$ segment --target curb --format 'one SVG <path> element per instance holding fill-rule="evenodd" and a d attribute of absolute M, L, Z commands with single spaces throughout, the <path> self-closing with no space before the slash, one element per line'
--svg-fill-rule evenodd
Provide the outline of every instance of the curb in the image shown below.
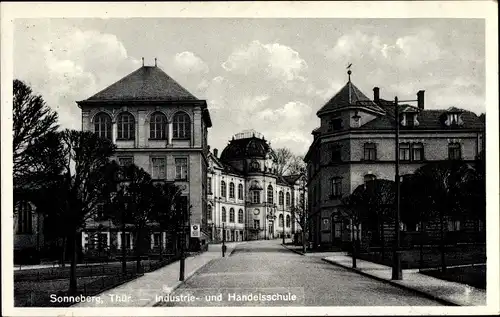
<path fill-rule="evenodd" d="M 452 306 L 462 306 L 462 305 L 453 301 L 441 298 L 434 295 L 430 293 L 418 290 L 405 285 L 400 284 L 392 281 L 369 274 L 357 269 L 347 266 L 341 264 L 325 258 L 322 258 L 323 261 L 336 266 L 344 268 L 357 273 L 364 276 L 369 277 L 376 280 L 387 283 L 405 290 L 413 292 L 419 295 L 427 298 L 441 303 L 445 305 Z"/>
<path fill-rule="evenodd" d="M 293 249 L 292 249 L 287 246 L 283 244 L 281 244 L 284 248 L 290 251 L 300 255 L 305 256 L 305 254 L 300 251 Z"/>

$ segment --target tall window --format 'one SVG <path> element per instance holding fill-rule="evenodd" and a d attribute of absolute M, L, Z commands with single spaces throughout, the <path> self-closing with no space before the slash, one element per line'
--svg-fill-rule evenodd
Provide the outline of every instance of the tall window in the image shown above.
<path fill-rule="evenodd" d="M 243 200 L 243 186 L 244 185 L 240 184 L 238 186 L 238 199 Z"/>
<path fill-rule="evenodd" d="M 117 126 L 118 134 L 117 138 L 123 140 L 131 140 L 135 139 L 135 126 L 134 117 L 129 113 L 122 113 L 118 115 Z"/>
<path fill-rule="evenodd" d="M 179 180 L 187 180 L 188 178 L 188 162 L 187 158 L 175 158 L 176 174 L 176 179 Z"/>
<path fill-rule="evenodd" d="M 244 213 L 242 209 L 239 209 L 238 214 L 238 223 L 243 223 L 244 221 Z"/>
<path fill-rule="evenodd" d="M 211 177 L 208 177 L 207 180 L 207 186 L 208 194 L 212 194 L 212 181 Z"/>
<path fill-rule="evenodd" d="M 256 229 L 260 229 L 260 220 L 258 219 L 254 219 L 254 228 Z"/>
<path fill-rule="evenodd" d="M 274 203 L 273 202 L 273 188 L 270 184 L 267 188 L 267 202 L 270 204 Z"/>
<path fill-rule="evenodd" d="M 448 155 L 450 160 L 460 160 L 461 158 L 461 147 L 459 143 L 450 143 L 448 146 Z"/>
<path fill-rule="evenodd" d="M 226 186 L 226 185 L 225 181 L 221 181 L 221 197 L 225 197 L 224 198 L 227 196 L 226 189 L 227 191 Z"/>
<path fill-rule="evenodd" d="M 112 139 L 112 125 L 111 118 L 108 114 L 104 113 L 100 113 L 95 116 L 94 121 L 94 131 L 99 137 L 103 138 Z"/>
<path fill-rule="evenodd" d="M 189 139 L 191 135 L 191 121 L 189 116 L 184 112 L 179 112 L 174 115 L 173 122 L 173 138 L 182 139 Z"/>
<path fill-rule="evenodd" d="M 331 152 L 331 156 L 332 162 L 337 162 L 341 161 L 341 147 L 337 145 L 338 146 L 333 146 Z"/>
<path fill-rule="evenodd" d="M 155 179 L 165 179 L 166 177 L 166 162 L 165 158 L 154 157 L 153 159 L 152 157 L 152 178 Z"/>
<path fill-rule="evenodd" d="M 32 233 L 32 209 L 31 204 L 25 201 L 18 203 L 17 220 L 18 224 L 17 233 L 20 234 L 28 234 Z"/>
<path fill-rule="evenodd" d="M 284 195 L 283 191 L 280 191 L 279 194 L 279 205 L 284 205 Z"/>
<path fill-rule="evenodd" d="M 212 207 L 213 206 L 209 205 L 207 207 L 207 220 L 210 221 L 212 220 Z"/>
<path fill-rule="evenodd" d="M 283 214 L 280 214 L 279 217 L 279 227 L 283 227 L 284 225 L 284 219 Z"/>
<path fill-rule="evenodd" d="M 229 222 L 234 223 L 235 221 L 235 212 L 234 208 L 230 208 L 229 217 Z"/>
<path fill-rule="evenodd" d="M 399 147 L 400 159 L 402 161 L 409 161 L 410 159 L 410 144 L 408 143 L 401 143 Z"/>
<path fill-rule="evenodd" d="M 289 228 L 290 228 L 291 224 L 291 220 L 290 215 L 287 215 L 286 218 L 286 227 Z"/>
<path fill-rule="evenodd" d="M 412 160 L 415 161 L 420 161 L 424 159 L 423 150 L 424 150 L 423 145 L 422 143 L 416 143 L 412 144 Z"/>
<path fill-rule="evenodd" d="M 291 197 L 289 192 L 287 192 L 286 195 L 286 206 L 290 206 L 291 204 Z"/>
<path fill-rule="evenodd" d="M 301 207 L 304 203 L 304 197 L 305 199 L 304 193 L 301 193 L 300 196 L 300 201 Z"/>
<path fill-rule="evenodd" d="M 235 186 L 233 182 L 230 182 L 229 187 L 229 198 L 235 198 Z"/>
<path fill-rule="evenodd" d="M 226 222 L 226 211 L 225 207 L 222 207 L 222 222 Z"/>
<path fill-rule="evenodd" d="M 342 194 L 341 182 L 341 178 L 340 178 L 336 177 L 338 178 L 333 178 L 332 181 L 331 195 L 334 197 L 340 197 Z"/>
<path fill-rule="evenodd" d="M 167 121 L 166 117 L 163 113 L 157 112 L 151 116 L 150 123 L 150 138 L 152 139 L 156 139 L 160 140 L 162 139 L 166 139 L 167 134 L 166 129 L 167 125 Z"/>
<path fill-rule="evenodd" d="M 364 160 L 366 160 L 371 161 L 376 160 L 376 144 L 372 143 L 365 143 L 364 146 Z"/>
<path fill-rule="evenodd" d="M 260 192 L 257 190 L 256 190 L 252 192 L 252 203 L 257 204 L 261 203 L 260 202 Z"/>

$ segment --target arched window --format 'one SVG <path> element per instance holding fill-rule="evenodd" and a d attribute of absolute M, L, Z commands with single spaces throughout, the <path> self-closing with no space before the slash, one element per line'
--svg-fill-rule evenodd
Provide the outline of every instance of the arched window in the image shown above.
<path fill-rule="evenodd" d="M 222 222 L 226 222 L 226 211 L 225 207 L 222 207 Z"/>
<path fill-rule="evenodd" d="M 229 198 L 235 198 L 235 186 L 233 182 L 232 181 L 229 185 Z"/>
<path fill-rule="evenodd" d="M 117 139 L 126 140 L 131 140 L 135 139 L 135 126 L 134 117 L 129 113 L 122 113 L 118 115 L 117 126 L 117 130 L 118 132 Z"/>
<path fill-rule="evenodd" d="M 167 121 L 166 117 L 163 113 L 159 112 L 155 112 L 157 113 L 152 114 L 150 120 L 150 139 L 154 139 L 161 140 L 166 139 L 167 135 L 166 129 L 167 125 Z"/>
<path fill-rule="evenodd" d="M 243 223 L 244 221 L 244 214 L 242 209 L 239 209 L 238 214 L 238 223 Z"/>
<path fill-rule="evenodd" d="M 212 207 L 213 206 L 209 205 L 207 207 L 207 220 L 210 221 L 212 220 Z"/>
<path fill-rule="evenodd" d="M 234 208 L 230 208 L 229 221 L 229 222 L 234 223 L 235 221 L 235 212 Z"/>
<path fill-rule="evenodd" d="M 279 194 L 279 205 L 284 205 L 284 195 L 283 191 L 280 191 Z"/>
<path fill-rule="evenodd" d="M 287 215 L 286 218 L 286 227 L 289 228 L 290 228 L 291 224 L 291 220 L 290 215 Z"/>
<path fill-rule="evenodd" d="M 174 115 L 173 122 L 173 138 L 180 139 L 189 139 L 191 136 L 191 121 L 189 116 L 184 112 L 179 112 Z"/>
<path fill-rule="evenodd" d="M 98 113 L 94 118 L 94 131 L 99 137 L 103 138 L 112 139 L 112 123 L 111 118 L 108 114 L 104 113 Z"/>
<path fill-rule="evenodd" d="M 273 189 L 272 185 L 269 185 L 267 189 L 267 202 L 270 204 L 274 203 L 273 202 Z"/>
<path fill-rule="evenodd" d="M 286 194 L 286 206 L 290 206 L 291 200 L 290 194 L 288 191 Z"/>
<path fill-rule="evenodd" d="M 238 199 L 242 200 L 244 199 L 243 196 L 243 186 L 244 185 L 240 184 L 238 186 Z"/>
<path fill-rule="evenodd" d="M 226 197 L 226 185 L 225 181 L 221 181 L 221 197 L 225 197 L 224 198 Z"/>
<path fill-rule="evenodd" d="M 283 227 L 284 223 L 284 221 L 283 214 L 280 214 L 279 217 L 279 227 Z"/>
<path fill-rule="evenodd" d="M 32 233 L 32 208 L 30 203 L 25 201 L 18 203 L 18 211 L 17 216 L 18 216 L 17 220 L 18 224 L 17 233 L 20 234 L 28 234 Z"/>

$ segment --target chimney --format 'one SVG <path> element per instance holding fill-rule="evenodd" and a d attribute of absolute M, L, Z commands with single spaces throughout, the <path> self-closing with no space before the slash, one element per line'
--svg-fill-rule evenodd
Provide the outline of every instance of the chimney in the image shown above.
<path fill-rule="evenodd" d="M 155 67 L 157 67 L 157 58 L 153 59 L 155 60 Z"/>
<path fill-rule="evenodd" d="M 422 110 L 424 110 L 424 95 L 425 91 L 423 90 L 419 90 L 417 94 L 417 100 L 418 108 Z"/>
<path fill-rule="evenodd" d="M 142 57 L 142 65 L 144 68 L 144 57 Z"/>
<path fill-rule="evenodd" d="M 213 153 L 216 158 L 218 157 L 218 149 L 214 148 Z"/>
<path fill-rule="evenodd" d="M 378 103 L 380 99 L 379 91 L 380 91 L 379 87 L 375 87 L 373 88 L 374 94 L 374 102 Z"/>

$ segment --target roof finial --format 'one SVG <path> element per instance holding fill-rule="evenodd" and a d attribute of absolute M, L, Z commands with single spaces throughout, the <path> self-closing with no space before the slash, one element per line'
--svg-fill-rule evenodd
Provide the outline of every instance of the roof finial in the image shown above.
<path fill-rule="evenodd" d="M 144 57 L 142 57 L 142 65 L 144 68 Z"/>
<path fill-rule="evenodd" d="M 157 67 L 157 58 L 155 57 L 154 61 L 155 59 L 155 67 Z"/>
<path fill-rule="evenodd" d="M 348 67 L 347 65 L 348 73 L 347 71 L 348 77 L 348 81 L 350 82 L 351 80 L 350 75 L 351 77 L 352 71 L 351 72 L 350 68 L 352 65 L 352 63 L 349 63 Z"/>

